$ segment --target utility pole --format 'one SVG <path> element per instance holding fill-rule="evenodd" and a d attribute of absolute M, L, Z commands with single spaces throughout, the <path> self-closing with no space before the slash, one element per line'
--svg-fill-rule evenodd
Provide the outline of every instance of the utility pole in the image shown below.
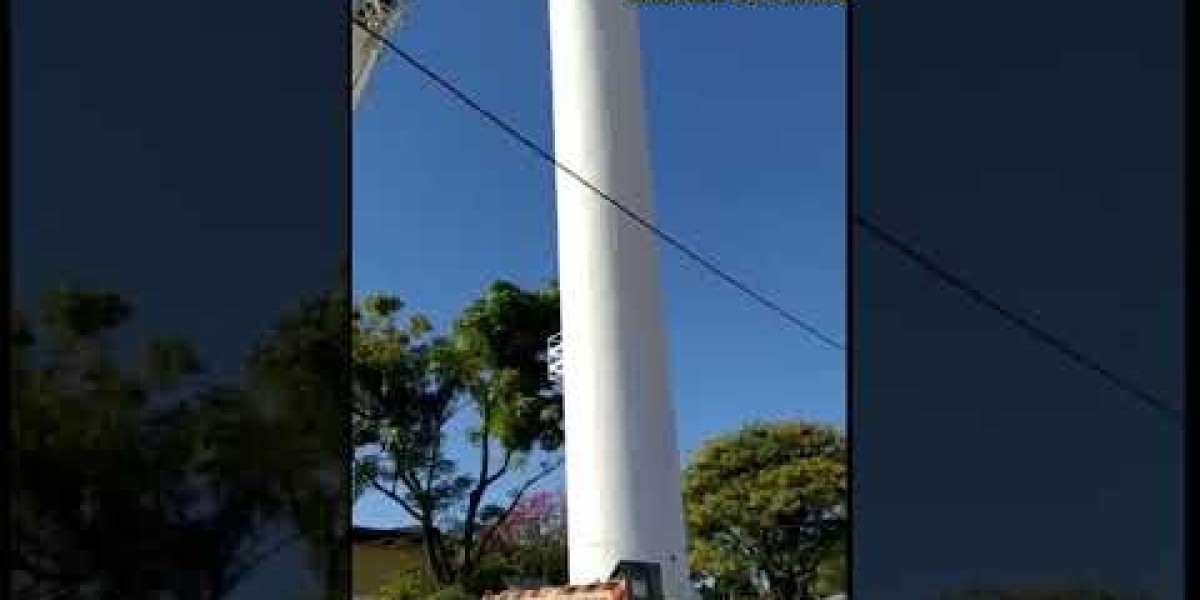
<path fill-rule="evenodd" d="M 564 394 L 569 563 L 572 583 L 582 584 L 607 579 L 618 561 L 654 562 L 661 566 L 663 595 L 670 600 L 691 597 L 685 541 L 678 447 L 668 384 L 656 239 L 647 231 L 560 169 L 556 178 L 562 330 L 561 343 L 561 383 Z M 647 220 L 652 217 L 651 182 L 647 157 L 637 8 L 623 0 L 548 0 L 555 154 L 560 162 Z"/>

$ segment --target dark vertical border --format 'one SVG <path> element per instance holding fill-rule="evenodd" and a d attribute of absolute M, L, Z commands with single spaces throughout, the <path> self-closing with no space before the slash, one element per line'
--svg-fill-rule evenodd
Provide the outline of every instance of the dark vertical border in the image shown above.
<path fill-rule="evenodd" d="M 1188 141 L 1189 121 L 1186 107 L 1190 106 L 1188 85 L 1190 46 L 1187 31 L 1189 20 L 1188 2 L 1183 2 L 1180 8 L 1181 18 L 1178 25 L 1184 51 L 1181 60 L 1181 71 L 1183 75 L 1182 102 L 1181 126 L 1179 131 L 1184 169 L 1182 180 L 1184 201 L 1182 207 L 1184 246 L 1185 251 L 1182 259 L 1184 284 L 1183 289 L 1185 307 L 1191 307 L 1189 301 L 1197 298 L 1192 289 L 1195 280 L 1192 276 L 1191 259 L 1195 247 L 1191 233 L 1191 217 L 1194 213 L 1189 208 L 1191 184 L 1190 154 Z M 1190 398 L 1193 365 L 1191 345 L 1193 320 L 1186 308 L 1182 316 L 1184 336 L 1183 361 L 1186 370 L 1183 379 L 1184 398 Z M 1191 469 L 1189 465 L 1193 450 L 1193 437 L 1186 433 L 1182 460 L 1184 484 L 1183 489 L 1183 505 L 1190 508 L 1195 497 L 1190 491 Z M 1193 521 L 1185 507 L 1183 514 L 1182 529 L 1184 533 L 1183 558 L 1185 566 L 1190 564 L 1193 556 L 1191 544 Z M 1195 596 L 1193 569 L 1186 569 L 1184 576 L 1184 594 L 1188 599 Z M 1192 423 L 1185 403 L 1185 427 Z"/>
<path fill-rule="evenodd" d="M 1190 597 L 1189 546 L 1179 533 L 1188 527 L 1186 425 L 1176 428 L 1086 365 L 1028 335 L 995 308 L 1018 315 L 1116 376 L 1169 404 L 1186 424 L 1188 299 L 1186 129 L 1186 2 L 1167 0 L 1128 5 L 1106 0 L 1026 6 L 918 0 L 902 3 L 856 1 L 848 12 L 849 218 L 860 212 L 943 272 L 937 274 L 850 222 L 848 383 L 852 489 L 851 595 L 925 599 L 981 587 L 987 600 L 1007 590 L 1033 600 L 1044 589 L 1086 587 L 1124 599 L 1143 589 L 1157 600 Z M 967 292 L 947 282 L 946 273 L 970 284 Z"/>
<path fill-rule="evenodd" d="M 343 266 L 345 270 L 342 290 L 345 298 L 353 303 L 354 297 L 353 270 L 354 261 L 353 244 L 354 185 L 353 176 L 353 136 L 354 124 L 351 85 L 348 76 L 343 83 L 347 124 L 345 128 L 345 173 L 346 199 L 343 212 L 345 249 Z M 353 520 L 354 498 L 350 492 L 343 496 L 344 519 L 342 524 L 343 530 L 348 536 L 342 548 L 344 564 L 343 587 L 347 598 L 353 596 Z M 348 414 L 344 416 L 343 427 L 346 455 L 343 460 L 343 489 L 350 490 L 354 487 L 352 467 L 354 449 L 352 420 Z M 353 53 L 351 32 L 354 25 L 349 10 L 344 25 L 344 64 L 352 65 Z M 344 339 L 352 341 L 354 328 L 352 316 L 348 313 L 345 322 Z M 353 373 L 352 353 L 347 351 L 344 356 L 344 373 Z M 351 395 L 347 389 L 347 399 Z"/>
<path fill-rule="evenodd" d="M 852 307 L 852 301 L 855 295 L 855 286 L 852 274 L 854 251 L 855 228 L 853 218 L 856 199 L 854 147 L 856 137 L 854 124 L 855 78 L 856 61 L 854 35 L 854 19 L 857 2 L 850 0 L 845 3 L 845 63 L 846 67 L 845 86 L 845 132 L 846 138 L 844 163 L 846 181 L 844 207 L 845 263 L 846 267 L 844 324 L 845 338 L 845 406 L 844 410 L 848 446 L 847 465 L 849 481 L 846 487 L 849 532 L 846 539 L 845 575 L 847 597 L 855 598 L 855 572 L 854 563 L 857 532 L 855 525 L 855 443 L 855 413 L 853 409 L 854 383 L 855 314 Z"/>
<path fill-rule="evenodd" d="M 9 4 L 11 107 L 10 306 L 34 317 L 48 306 L 44 295 L 57 291 L 72 339 L 119 365 L 120 383 L 70 389 L 71 380 L 48 368 L 51 358 L 83 356 L 55 349 L 52 327 L 37 325 L 32 350 L 10 340 L 5 350 L 24 356 L 21 366 L 10 362 L 10 451 L 20 458 L 9 469 L 10 531 L 21 525 L 21 543 L 10 533 L 9 594 L 29 579 L 65 590 L 64 597 L 193 597 L 209 586 L 221 600 L 346 598 L 349 594 L 348 420 L 342 410 L 348 371 L 350 239 L 349 182 L 348 2 L 60 3 L 22 0 Z M 143 354 L 156 336 L 182 337 L 206 369 L 184 372 L 181 386 L 162 393 L 142 366 Z M 122 414 L 122 445 L 86 445 L 70 458 L 44 440 L 76 434 L 106 410 Z M 112 329 L 96 334 L 82 321 L 112 308 L 110 291 L 132 308 Z M 217 464 L 204 485 L 193 487 L 171 469 L 134 469 L 142 458 L 192 472 Z M 42 553 L 53 558 L 41 574 L 20 574 L 14 563 Z M 261 534 L 260 547 L 223 556 L 225 540 L 243 540 Z M 43 421 L 49 435 L 27 425 L 46 405 L 68 417 Z M 81 490 L 104 501 L 85 511 L 72 495 Z M 156 498 L 171 509 L 146 509 L 145 496 Z M 202 444 L 223 458 L 208 463 Z M 41 388 L 30 384 L 39 375 L 50 381 Z"/>

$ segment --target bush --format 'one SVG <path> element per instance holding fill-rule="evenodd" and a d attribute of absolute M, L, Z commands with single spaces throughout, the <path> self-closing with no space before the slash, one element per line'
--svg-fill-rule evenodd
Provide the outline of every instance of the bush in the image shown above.
<path fill-rule="evenodd" d="M 381 587 L 376 596 L 381 600 L 422 600 L 437 593 L 437 589 L 421 568 L 409 568 L 400 570 L 388 578 L 387 583 Z"/>
<path fill-rule="evenodd" d="M 469 593 L 459 586 L 456 585 L 443 588 L 427 596 L 425 600 L 479 600 L 479 597 Z"/>

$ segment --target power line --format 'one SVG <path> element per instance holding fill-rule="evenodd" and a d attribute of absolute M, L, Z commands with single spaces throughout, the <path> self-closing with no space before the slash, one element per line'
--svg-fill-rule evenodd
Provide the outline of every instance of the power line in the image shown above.
<path fill-rule="evenodd" d="M 854 214 L 852 218 L 855 225 L 867 231 L 893 249 L 904 255 L 942 281 L 964 293 L 977 303 L 995 312 L 1008 322 L 1080 365 L 1096 373 L 1114 386 L 1177 423 L 1181 416 L 1181 411 L 1110 370 L 1071 346 L 1068 342 L 1038 326 L 1026 318 L 1004 307 L 980 290 L 938 264 L 897 237 L 860 215 Z"/>
<path fill-rule="evenodd" d="M 623 214 L 761 305 L 835 349 L 845 350 L 844 345 L 733 276 L 670 234 L 659 228 L 562 163 L 552 154 L 497 115 L 484 107 L 456 86 L 388 39 L 356 19 L 356 23 L 391 51 L 461 102 L 478 113 L 542 159 L 559 169 L 609 203 Z M 1179 422 L 1181 411 L 1132 383 L 1074 348 L 1064 340 L 996 302 L 987 295 L 880 227 L 858 214 L 853 214 L 852 219 L 855 225 L 868 231 L 892 248 L 900 252 L 949 285 L 963 292 L 976 302 L 998 314 L 1007 321 L 1081 366 L 1094 372 L 1114 386 L 1173 421 Z"/>
<path fill-rule="evenodd" d="M 526 136 L 502 118 L 481 105 L 452 83 L 358 19 L 353 19 L 357 24 L 403 60 L 460 101 L 478 113 L 542 159 L 554 166 L 609 203 L 623 214 L 673 247 L 725 282 L 794 325 L 799 327 L 828 346 L 841 350 L 845 349 L 843 344 L 727 272 L 713 262 L 635 212 L 559 161 L 554 155 Z"/>

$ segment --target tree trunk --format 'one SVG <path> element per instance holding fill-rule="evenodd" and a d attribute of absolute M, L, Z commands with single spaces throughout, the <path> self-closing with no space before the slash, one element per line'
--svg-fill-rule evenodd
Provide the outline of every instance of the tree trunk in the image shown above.
<path fill-rule="evenodd" d="M 800 596 L 800 587 L 796 579 L 785 574 L 768 574 L 767 578 L 771 589 L 771 596 L 776 600 L 809 600 L 808 598 Z"/>
<path fill-rule="evenodd" d="M 423 542 L 428 570 L 432 579 L 440 585 L 450 584 L 449 577 L 441 556 L 441 545 L 437 530 L 430 518 L 425 518 L 421 522 Z"/>

